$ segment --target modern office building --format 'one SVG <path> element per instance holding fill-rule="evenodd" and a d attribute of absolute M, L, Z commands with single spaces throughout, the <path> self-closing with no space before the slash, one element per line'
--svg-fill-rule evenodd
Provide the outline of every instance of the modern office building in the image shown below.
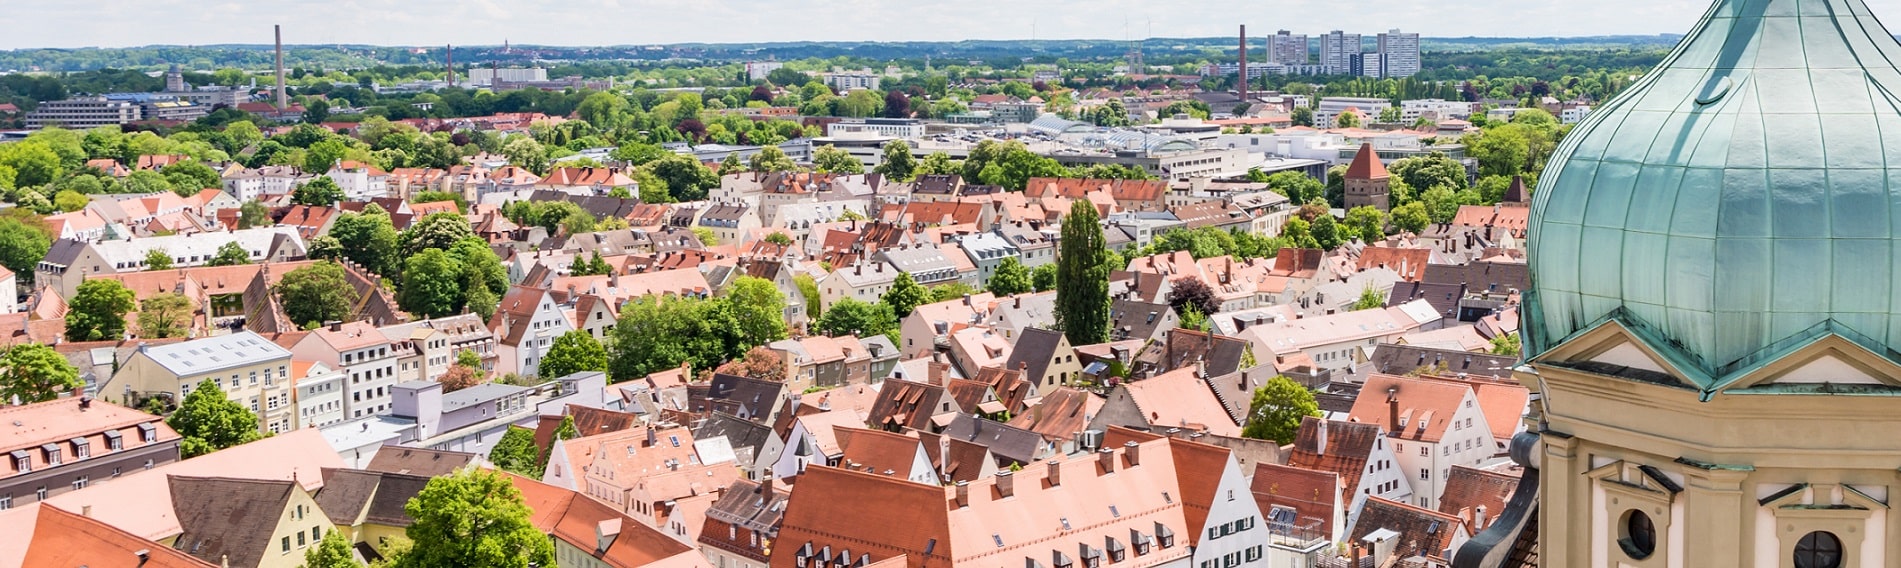
<path fill-rule="evenodd" d="M 27 128 L 38 129 L 53 126 L 75 130 L 82 130 L 102 126 L 111 126 L 127 124 L 142 120 L 144 116 L 141 106 L 131 101 L 110 99 L 102 96 L 69 98 L 65 100 L 41 102 L 34 110 L 26 114 Z"/>

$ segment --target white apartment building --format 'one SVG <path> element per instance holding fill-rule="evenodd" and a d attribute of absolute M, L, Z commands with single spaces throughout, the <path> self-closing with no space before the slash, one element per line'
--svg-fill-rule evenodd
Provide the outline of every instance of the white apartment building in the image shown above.
<path fill-rule="evenodd" d="M 1559 117 L 1561 121 L 1566 124 L 1574 124 L 1582 120 L 1589 115 L 1591 111 L 1591 107 L 1582 105 L 1572 107 L 1563 109 Z"/>
<path fill-rule="evenodd" d="M 344 374 L 320 362 L 310 361 L 293 361 L 293 412 L 291 429 L 314 427 L 319 428 L 343 422 L 346 415 L 344 409 L 344 393 L 347 382 Z"/>
<path fill-rule="evenodd" d="M 1309 38 L 1304 34 L 1293 34 L 1287 30 L 1280 30 L 1270 38 L 1270 57 L 1269 62 L 1287 66 L 1299 66 L 1308 64 L 1310 60 L 1310 49 Z"/>
<path fill-rule="evenodd" d="M 174 404 L 181 402 L 201 383 L 209 381 L 225 392 L 228 399 L 246 406 L 259 417 L 259 430 L 284 433 L 293 427 L 289 375 L 292 353 L 250 330 L 236 333 L 156 346 L 142 345 L 99 391 L 102 396 L 124 396 L 119 400 L 128 405 L 136 404 L 139 397 L 170 397 Z"/>
<path fill-rule="evenodd" d="M 1461 101 L 1448 101 L 1441 99 L 1415 99 L 1401 101 L 1401 122 L 1410 124 L 1422 118 L 1429 117 L 1433 120 L 1440 121 L 1455 119 L 1462 120 L 1469 118 L 1473 111 L 1474 104 Z"/>
<path fill-rule="evenodd" d="M 144 117 L 140 104 L 126 100 L 114 100 L 101 96 L 97 97 L 78 97 L 65 100 L 41 102 L 35 109 L 26 115 L 27 128 L 39 129 L 49 126 L 56 126 L 73 130 L 84 130 L 99 126 L 115 126 L 139 121 Z"/>
<path fill-rule="evenodd" d="M 1329 74 L 1343 75 L 1350 73 L 1356 56 L 1362 52 L 1361 36 L 1357 34 L 1347 34 L 1337 29 L 1320 37 L 1320 56 L 1319 65 L 1327 69 Z"/>
<path fill-rule="evenodd" d="M 369 165 L 353 162 L 341 162 L 330 169 L 326 174 L 344 191 L 346 201 L 367 201 L 373 198 L 389 197 L 389 174 Z"/>
<path fill-rule="evenodd" d="M 873 90 L 879 90 L 882 78 L 880 75 L 866 72 L 850 72 L 848 73 L 830 73 L 825 75 L 824 83 L 842 92 L 858 89 Z"/>
<path fill-rule="evenodd" d="M 875 303 L 888 291 L 895 282 L 899 270 L 887 263 L 879 261 L 866 260 L 852 266 L 838 267 L 818 282 L 822 309 L 827 309 L 844 299 Z"/>
<path fill-rule="evenodd" d="M 1313 114 L 1315 128 L 1335 128 L 1335 118 L 1342 112 L 1350 108 L 1357 110 L 1363 122 L 1374 120 L 1387 108 L 1393 106 L 1388 99 L 1367 97 L 1322 97 Z"/>
<path fill-rule="evenodd" d="M 321 362 L 346 376 L 343 395 L 344 411 L 349 420 L 386 413 L 391 409 L 391 387 L 398 382 L 398 354 L 386 337 L 368 323 L 360 322 L 336 323 L 313 331 L 294 346 L 292 351 L 300 359 Z"/>
<path fill-rule="evenodd" d="M 501 68 L 497 69 L 481 68 L 472 68 L 467 71 L 467 77 L 470 84 L 481 86 L 490 85 L 498 78 L 505 82 L 544 82 L 548 80 L 547 70 L 543 68 Z"/>
<path fill-rule="evenodd" d="M 1419 39 L 1419 33 L 1403 33 L 1398 29 L 1392 29 L 1385 33 L 1378 34 L 1377 41 L 1384 77 L 1403 78 L 1417 74 L 1422 68 Z"/>
<path fill-rule="evenodd" d="M 864 118 L 862 119 L 852 119 L 831 123 L 826 126 L 826 135 L 834 137 L 853 134 L 872 134 L 889 137 L 911 139 L 924 137 L 926 128 L 921 121 L 914 119 L 892 118 Z"/>
<path fill-rule="evenodd" d="M 745 63 L 745 70 L 748 76 L 749 81 L 754 82 L 765 80 L 770 73 L 783 67 L 785 63 L 776 61 L 754 61 Z"/>
<path fill-rule="evenodd" d="M 1368 377 L 1350 415 L 1350 420 L 1389 426 L 1387 438 L 1400 469 L 1413 487 L 1413 504 L 1423 508 L 1436 508 L 1452 465 L 1479 466 L 1497 454 L 1496 441 L 1471 387 L 1449 382 L 1375 374 Z"/>

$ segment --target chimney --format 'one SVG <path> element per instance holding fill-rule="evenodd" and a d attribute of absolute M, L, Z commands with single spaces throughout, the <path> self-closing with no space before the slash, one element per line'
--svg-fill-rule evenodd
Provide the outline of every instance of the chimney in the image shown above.
<path fill-rule="evenodd" d="M 969 485 L 968 481 L 958 481 L 955 486 L 955 500 L 958 508 L 964 508 L 968 507 L 969 501 Z"/>
<path fill-rule="evenodd" d="M 962 303 L 967 306 L 971 306 L 972 304 L 971 295 L 967 293 L 962 295 Z"/>
<path fill-rule="evenodd" d="M 1485 505 L 1478 505 L 1474 510 L 1472 519 L 1473 531 L 1476 535 L 1476 531 L 1483 530 L 1487 525 L 1487 511 Z"/>
<path fill-rule="evenodd" d="M 1124 454 L 1127 460 L 1129 467 L 1134 467 L 1140 465 L 1140 445 L 1134 441 L 1129 441 L 1124 444 Z"/>
<path fill-rule="evenodd" d="M 143 567 L 150 559 L 150 549 L 139 549 L 133 553 L 138 558 L 138 562 L 137 566 Z"/>
<path fill-rule="evenodd" d="M 342 323 L 341 321 L 330 321 L 328 329 L 332 332 L 340 332 Z"/>
<path fill-rule="evenodd" d="M 276 101 L 277 109 L 281 111 L 287 107 L 287 85 L 283 57 L 283 48 L 281 32 L 281 25 L 274 25 L 275 43 L 275 68 L 277 84 Z"/>
<path fill-rule="evenodd" d="M 1115 472 L 1114 459 L 1114 450 L 1105 447 L 1097 451 L 1098 461 L 1101 468 L 1101 474 L 1107 474 Z"/>
<path fill-rule="evenodd" d="M 1047 478 L 1051 487 L 1055 487 L 1060 486 L 1061 476 L 1061 463 L 1059 459 L 1052 458 L 1048 463 L 1047 474 Z"/>
<path fill-rule="evenodd" d="M 453 60 L 453 45 L 446 45 L 445 52 L 447 67 L 447 83 L 450 88 L 454 88 L 456 78 Z"/>
<path fill-rule="evenodd" d="M 657 430 L 651 426 L 646 429 L 646 435 L 643 447 L 652 447 L 656 445 L 657 441 Z"/>
<path fill-rule="evenodd" d="M 1238 89 L 1239 97 L 1245 105 L 1248 99 L 1247 91 L 1248 81 L 1247 49 L 1248 47 L 1245 29 L 1245 25 L 1239 25 L 1239 57 L 1238 61 L 1239 65 Z"/>
<path fill-rule="evenodd" d="M 771 499 L 774 486 L 774 477 L 769 471 L 762 479 L 759 490 L 762 499 Z"/>
<path fill-rule="evenodd" d="M 92 505 L 82 505 L 82 509 L 81 514 L 85 517 L 89 517 L 92 509 Z"/>
<path fill-rule="evenodd" d="M 1399 402 L 1397 398 L 1397 387 L 1388 387 L 1389 422 L 1390 434 L 1396 436 L 1402 432 L 1403 428 L 1400 422 L 1400 415 Z"/>
<path fill-rule="evenodd" d="M 1327 452 L 1327 447 L 1329 439 L 1328 425 L 1329 421 L 1325 419 L 1318 419 L 1316 422 L 1317 429 L 1316 444 L 1316 453 L 1324 456 Z"/>
<path fill-rule="evenodd" d="M 82 412 L 88 410 L 90 406 L 91 398 L 85 396 L 81 396 L 79 400 L 79 408 Z"/>
<path fill-rule="evenodd" d="M 1011 498 L 1014 492 L 1012 471 L 1005 470 L 995 473 L 995 486 L 999 492 L 1000 498 Z"/>

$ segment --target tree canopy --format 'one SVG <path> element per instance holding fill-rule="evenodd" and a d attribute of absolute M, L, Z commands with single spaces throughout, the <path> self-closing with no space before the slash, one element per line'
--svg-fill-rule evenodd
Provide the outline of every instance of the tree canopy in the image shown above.
<path fill-rule="evenodd" d="M 106 279 L 89 279 L 80 284 L 66 314 L 66 336 L 68 340 L 77 341 L 115 340 L 123 337 L 125 329 L 125 315 L 136 307 L 135 294 L 118 280 Z"/>
<path fill-rule="evenodd" d="M 394 562 L 395 568 L 429 568 L 447 566 L 466 568 L 527 568 L 531 566 L 553 567 L 556 561 L 551 540 L 530 522 L 531 510 L 523 503 L 520 491 L 503 475 L 488 470 L 472 469 L 432 479 L 405 507 L 405 512 L 414 522 L 404 530 L 414 547 Z"/>
<path fill-rule="evenodd" d="M 1072 345 L 1091 345 L 1107 341 L 1110 314 L 1109 273 L 1113 268 L 1108 265 L 1104 236 L 1094 204 L 1086 200 L 1076 200 L 1063 220 L 1059 245 L 1056 310 L 1057 322 Z"/>
<path fill-rule="evenodd" d="M 180 447 L 181 458 L 189 458 L 260 439 L 258 417 L 243 405 L 228 398 L 218 382 L 208 379 L 194 386 L 175 412 L 167 419 L 167 423 L 183 437 Z"/>
<path fill-rule="evenodd" d="M 553 379 L 584 371 L 606 371 L 608 366 L 608 354 L 602 343 L 584 330 L 571 330 L 556 338 L 549 350 L 539 364 L 537 375 L 546 378 Z"/>
<path fill-rule="evenodd" d="M 23 405 L 52 400 L 67 392 L 76 392 L 86 386 L 78 377 L 77 369 L 62 355 L 49 346 L 29 343 L 17 345 L 7 349 L 0 357 L 0 404 L 16 400 Z"/>
<path fill-rule="evenodd" d="M 341 265 L 328 261 L 316 263 L 287 272 L 273 288 L 291 321 L 299 325 L 311 327 L 330 321 L 345 321 L 350 319 L 358 299 L 357 291 L 350 285 L 344 269 Z"/>
<path fill-rule="evenodd" d="M 1254 390 L 1247 422 L 1243 429 L 1243 437 L 1273 441 L 1277 443 L 1291 443 L 1304 417 L 1321 417 L 1314 394 L 1305 387 L 1281 374 Z"/>

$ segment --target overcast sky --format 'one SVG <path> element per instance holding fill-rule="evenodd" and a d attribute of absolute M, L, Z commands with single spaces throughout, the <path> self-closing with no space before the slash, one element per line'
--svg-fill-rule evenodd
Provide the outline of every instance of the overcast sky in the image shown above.
<path fill-rule="evenodd" d="M 978 39 L 1116 39 L 1127 37 L 1201 37 L 1233 34 L 1236 24 L 1248 24 L 1256 35 L 1283 28 L 1315 35 L 1337 28 L 1369 34 L 1396 27 L 1434 37 L 1475 36 L 1565 36 L 1683 33 L 1709 5 L 1702 0 L 1600 0 L 1584 3 L 1549 0 L 1301 0 L 1269 2 L 1254 0 L 455 0 L 0 0 L 9 28 L 0 37 L 0 49 L 171 44 L 269 43 L 271 24 L 284 24 L 287 44 L 460 45 L 518 44 L 585 45 L 823 40 L 926 41 Z M 1867 0 L 1873 11 L 1901 24 L 1901 0 Z"/>

